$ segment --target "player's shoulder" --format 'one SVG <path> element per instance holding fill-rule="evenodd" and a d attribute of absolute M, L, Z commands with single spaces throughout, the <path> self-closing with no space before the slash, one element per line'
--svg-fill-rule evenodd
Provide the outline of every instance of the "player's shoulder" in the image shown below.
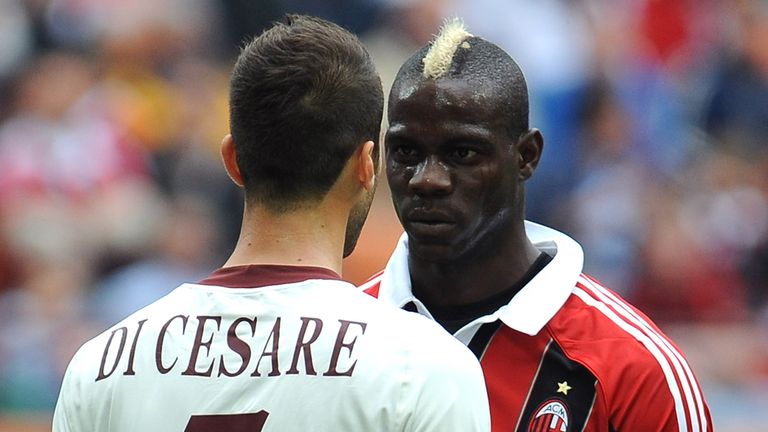
<path fill-rule="evenodd" d="M 387 316 L 386 319 L 389 324 L 389 334 L 400 338 L 399 344 L 403 344 L 407 347 L 413 347 L 414 352 L 413 359 L 430 358 L 430 355 L 423 356 L 423 352 L 431 350 L 442 352 L 444 357 L 454 359 L 454 363 L 444 362 L 445 367 L 455 367 L 457 362 L 462 368 L 468 362 L 477 363 L 476 359 L 466 347 L 447 332 L 436 322 L 420 314 L 403 310 L 387 302 L 378 301 L 379 291 L 385 270 L 381 270 L 370 277 L 356 288 L 368 298 L 367 302 Z M 404 334 L 407 340 L 402 340 Z M 423 350 L 426 346 L 430 350 Z"/>
<path fill-rule="evenodd" d="M 459 362 L 472 361 L 476 363 L 476 359 L 465 346 L 434 321 L 420 314 L 403 310 L 387 302 L 383 302 L 360 290 L 355 290 L 355 306 L 365 313 L 367 318 L 372 325 L 379 330 L 377 334 L 382 340 L 396 351 L 408 351 L 407 356 L 415 361 L 426 359 L 433 362 L 436 356 L 454 359 Z"/>
<path fill-rule="evenodd" d="M 76 369 L 79 367 L 86 367 L 102 358 L 104 348 L 113 338 L 117 343 L 124 344 L 129 333 L 128 329 L 132 329 L 144 327 L 147 322 L 147 326 L 151 326 L 154 321 L 148 319 L 169 309 L 171 305 L 179 306 L 179 301 L 176 292 L 178 288 L 165 296 L 146 306 L 136 311 L 118 322 L 113 324 L 81 345 L 70 362 L 69 369 Z"/>
<path fill-rule="evenodd" d="M 562 329 L 570 332 L 571 336 L 584 342 L 594 339 L 600 341 L 608 338 L 622 340 L 637 340 L 640 335 L 664 335 L 658 327 L 650 318 L 620 295 L 591 277 L 583 274 L 579 278 L 563 308 L 559 311 L 555 318 L 569 323 L 568 329 Z M 572 322 L 575 318 L 579 318 L 577 322 Z"/>
<path fill-rule="evenodd" d="M 553 333 L 568 357 L 586 365 L 596 376 L 605 396 L 607 404 L 631 417 L 641 407 L 657 413 L 666 412 L 679 420 L 680 430 L 691 430 L 684 427 L 686 416 L 696 423 L 700 417 L 705 422 L 708 414 L 697 379 L 681 350 L 673 342 L 651 319 L 620 296 L 589 276 L 581 275 L 571 296 L 552 322 Z M 628 398 L 627 383 L 632 383 L 632 389 Z"/>
<path fill-rule="evenodd" d="M 658 327 L 652 320 L 616 293 L 605 287 L 589 276 L 581 275 L 571 295 L 564 306 L 548 324 L 548 328 L 568 356 L 588 365 L 598 375 L 628 378 L 632 376 L 641 376 L 662 378 L 665 370 L 685 362 L 683 355 L 670 339 Z"/>
<path fill-rule="evenodd" d="M 403 310 L 398 307 L 387 302 L 380 301 L 369 293 L 359 288 L 349 295 L 353 296 L 351 300 L 358 304 L 355 306 L 368 310 L 369 316 L 373 319 L 383 320 L 393 332 L 405 329 L 412 329 L 416 337 L 420 332 L 434 333 L 432 332 L 447 333 L 442 328 L 431 320 L 419 314 Z"/>

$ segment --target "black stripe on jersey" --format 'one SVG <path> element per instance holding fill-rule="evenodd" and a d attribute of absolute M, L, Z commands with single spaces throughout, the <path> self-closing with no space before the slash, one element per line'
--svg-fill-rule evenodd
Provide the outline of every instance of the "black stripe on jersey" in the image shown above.
<path fill-rule="evenodd" d="M 475 355 L 479 360 L 481 359 L 494 334 L 501 327 L 501 320 L 496 320 L 496 321 L 483 324 L 478 329 L 468 345 L 468 347 Z"/>
<path fill-rule="evenodd" d="M 550 402 L 558 402 L 565 406 L 568 420 L 567 432 L 578 432 L 583 431 L 593 407 L 596 396 L 596 387 L 597 379 L 583 365 L 567 358 L 558 344 L 551 340 L 543 355 L 539 369 L 531 385 L 528 398 L 523 409 L 517 428 L 517 432 L 526 432 L 539 429 L 528 429 L 531 422 L 535 422 L 537 412 Z M 557 391 L 562 387 L 567 392 Z"/>

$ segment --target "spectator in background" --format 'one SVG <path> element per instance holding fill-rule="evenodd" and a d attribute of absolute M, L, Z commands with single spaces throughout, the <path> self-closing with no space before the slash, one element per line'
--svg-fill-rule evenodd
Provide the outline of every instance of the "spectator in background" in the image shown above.
<path fill-rule="evenodd" d="M 126 140 L 119 127 L 109 116 L 108 110 L 98 92 L 98 74 L 84 57 L 63 52 L 55 52 L 39 58 L 26 69 L 13 98 L 14 114 L 0 126 L 0 208 L 12 205 L 15 199 L 26 199 L 32 196 L 60 197 L 74 204 L 84 202 L 97 191 L 127 178 L 146 176 L 146 167 L 143 153 Z"/>
<path fill-rule="evenodd" d="M 587 88 L 581 109 L 580 122 L 582 129 L 574 142 L 581 151 L 578 163 L 578 178 L 575 182 L 568 206 L 561 223 L 579 240 L 585 251 L 585 271 L 598 276 L 600 280 L 627 298 L 632 298 L 638 267 L 638 258 L 648 221 L 645 212 L 644 204 L 651 180 L 644 160 L 635 154 L 636 135 L 630 117 L 607 80 L 598 80 Z"/>
<path fill-rule="evenodd" d="M 2 234 L 18 263 L 18 281 L 5 292 L 0 293 L 0 413 L 19 415 L 31 413 L 48 413 L 53 408 L 60 384 L 60 380 L 69 358 L 74 354 L 73 346 L 94 335 L 94 323 L 88 321 L 84 300 L 93 277 L 92 257 L 93 249 L 87 225 L 77 222 L 78 214 L 65 204 L 40 200 L 33 202 L 17 203 L 12 210 L 3 214 Z"/>
<path fill-rule="evenodd" d="M 645 214 L 648 219 L 647 228 L 638 263 L 638 272 L 632 297 L 637 307 L 648 311 L 661 324 L 695 321 L 702 322 L 728 322 L 745 318 L 747 310 L 744 295 L 744 282 L 738 271 L 738 253 L 722 244 L 723 229 L 733 232 L 727 225 L 731 223 L 740 223 L 738 212 L 720 212 L 713 205 L 716 197 L 697 193 L 693 196 L 684 196 L 678 187 L 655 186 L 645 203 Z M 696 170 L 690 170 L 688 176 L 697 177 L 705 174 Z"/>
<path fill-rule="evenodd" d="M 711 99 L 706 107 L 704 127 L 716 141 L 717 147 L 734 151 L 745 157 L 765 157 L 768 151 L 768 3 L 758 0 L 742 2 L 738 17 L 740 24 L 739 50 L 731 53 L 730 58 L 723 64 L 714 81 Z"/>
<path fill-rule="evenodd" d="M 204 201 L 190 197 L 175 199 L 169 203 L 157 202 L 162 209 L 156 221 L 145 220 L 150 232 L 149 251 L 143 251 L 136 260 L 115 270 L 101 279 L 93 289 L 92 302 L 89 306 L 95 319 L 106 327 L 111 326 L 170 292 L 175 287 L 185 282 L 200 280 L 217 266 L 212 260 L 214 247 L 215 221 L 210 206 Z"/>
<path fill-rule="evenodd" d="M 22 3 L 22 0 L 5 0 L 0 3 L 0 29 L 3 29 L 3 37 L 0 41 L 0 83 L 14 74 L 21 65 L 25 59 L 33 54 L 33 41 L 31 29 L 31 21 L 27 10 Z M 4 107 L 0 109 L 0 120 L 4 111 Z"/>
<path fill-rule="evenodd" d="M 764 310 L 768 281 L 759 269 L 768 265 L 765 252 L 768 244 L 768 190 L 766 186 L 768 154 L 768 2 L 761 0 L 731 1 L 735 33 L 733 42 L 723 47 L 725 51 L 712 74 L 712 79 L 707 98 L 704 102 L 701 128 L 709 134 L 708 152 L 694 168 L 705 181 L 694 196 L 683 200 L 687 216 L 694 220 L 700 242 L 718 265 L 729 267 L 736 282 L 723 287 L 721 297 L 740 296 L 743 300 L 735 309 L 756 314 Z M 694 314 L 699 320 L 708 314 Z"/>

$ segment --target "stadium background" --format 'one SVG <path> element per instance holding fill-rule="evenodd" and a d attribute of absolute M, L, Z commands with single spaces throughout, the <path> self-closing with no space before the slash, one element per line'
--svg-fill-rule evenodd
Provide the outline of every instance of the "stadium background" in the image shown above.
<path fill-rule="evenodd" d="M 48 430 L 61 376 L 73 351 L 85 340 L 185 280 L 196 280 L 222 263 L 239 230 L 240 197 L 221 169 L 216 149 L 227 128 L 226 97 L 228 73 L 240 42 L 286 11 L 316 14 L 344 25 L 364 39 L 382 73 L 386 92 L 399 64 L 431 37 L 445 16 L 462 16 L 473 33 L 499 43 L 519 61 L 530 83 L 533 125 L 543 130 L 546 145 L 543 164 L 528 189 L 528 218 L 565 230 L 584 245 L 588 271 L 645 310 L 685 350 L 704 387 L 718 431 L 759 431 L 768 423 L 768 186 L 768 4 L 763 0 L 179 0 L 0 0 L 0 432 Z M 382 267 L 401 232 L 383 183 L 356 253 L 345 262 L 345 277 L 357 283 Z"/>

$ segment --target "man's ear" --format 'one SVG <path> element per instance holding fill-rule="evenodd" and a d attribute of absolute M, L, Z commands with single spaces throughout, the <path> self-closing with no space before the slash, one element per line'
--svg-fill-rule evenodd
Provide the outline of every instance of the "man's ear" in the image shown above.
<path fill-rule="evenodd" d="M 518 164 L 520 176 L 520 180 L 527 180 L 532 176 L 539 163 L 543 151 L 544 143 L 542 133 L 537 129 L 533 128 L 524 134 L 519 140 L 517 144 Z"/>
<path fill-rule="evenodd" d="M 366 190 L 371 191 L 375 186 L 376 166 L 378 165 L 374 161 L 374 141 L 367 141 L 358 148 L 353 157 L 356 157 L 356 175 L 358 180 Z"/>
<path fill-rule="evenodd" d="M 245 185 L 237 163 L 235 145 L 232 135 L 228 133 L 223 139 L 221 145 L 221 153 L 225 168 L 230 178 L 237 186 L 242 187 Z"/>

